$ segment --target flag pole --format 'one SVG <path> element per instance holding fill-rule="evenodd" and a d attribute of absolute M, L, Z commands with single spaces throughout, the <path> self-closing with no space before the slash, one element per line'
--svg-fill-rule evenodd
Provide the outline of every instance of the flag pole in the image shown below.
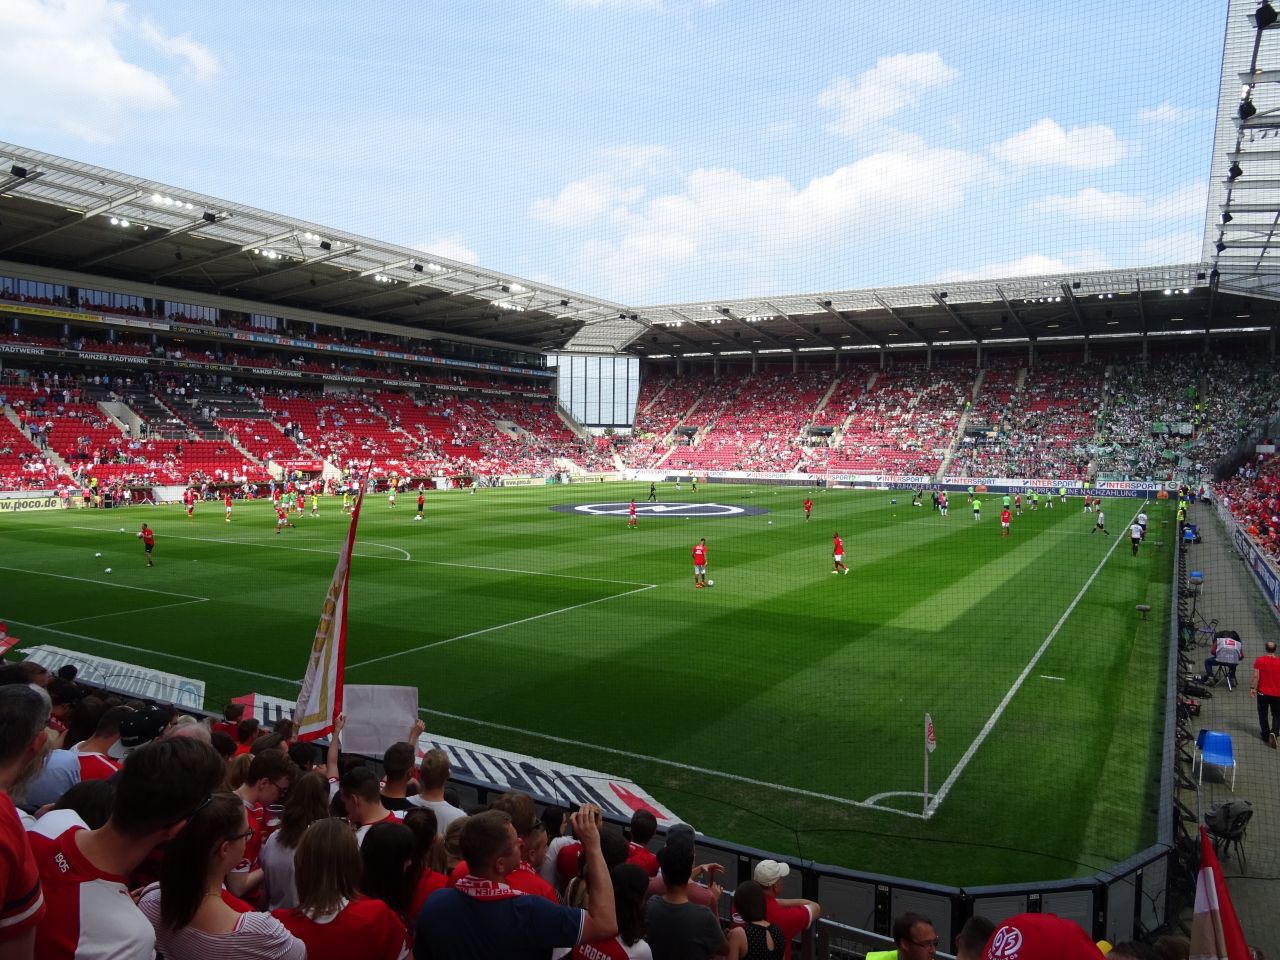
<path fill-rule="evenodd" d="M 924 750 L 924 780 L 923 803 L 922 815 L 927 815 L 928 811 L 929 795 L 929 752 L 927 745 Z"/>

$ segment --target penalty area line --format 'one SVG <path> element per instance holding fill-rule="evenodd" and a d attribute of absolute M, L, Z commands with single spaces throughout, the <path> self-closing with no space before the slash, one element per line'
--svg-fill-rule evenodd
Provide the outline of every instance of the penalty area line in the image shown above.
<path fill-rule="evenodd" d="M 484 628 L 453 637 L 447 638 L 351 664 L 347 664 L 345 670 L 351 670 L 410 654 L 416 653 L 455 642 L 542 619 L 606 601 L 618 599 L 653 589 L 657 585 L 645 585 L 636 589 L 592 600 L 513 621 Z"/>
<path fill-rule="evenodd" d="M 929 803 L 924 815 L 926 819 L 931 818 L 957 781 L 978 750 L 989 736 L 1009 705 L 1047 650 L 1056 636 L 1104 567 L 1123 538 L 1117 535 L 1106 553 L 1002 699 L 954 768 L 934 795 L 934 799 Z M 1143 503 L 1141 510 L 1147 506 L 1148 501 Z"/>
<path fill-rule="evenodd" d="M 175 592 L 137 586 L 63 574 L 5 566 L 0 566 L 0 570 L 50 577 L 72 581 L 97 584 L 116 588 L 185 598 L 190 601 L 207 601 L 209 598 Z"/>

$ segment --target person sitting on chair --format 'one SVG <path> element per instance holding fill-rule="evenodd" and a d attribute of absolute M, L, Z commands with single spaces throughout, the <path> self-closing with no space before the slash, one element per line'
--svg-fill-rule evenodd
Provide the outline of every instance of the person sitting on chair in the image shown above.
<path fill-rule="evenodd" d="M 1225 667 L 1230 684 L 1236 683 L 1236 670 L 1243 657 L 1243 645 L 1237 632 L 1233 630 L 1218 631 L 1214 639 L 1210 656 L 1205 660 L 1202 682 L 1208 682 L 1217 666 Z"/>

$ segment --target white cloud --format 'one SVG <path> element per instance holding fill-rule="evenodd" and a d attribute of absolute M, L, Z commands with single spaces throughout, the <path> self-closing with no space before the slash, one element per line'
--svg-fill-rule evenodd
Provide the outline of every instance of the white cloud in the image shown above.
<path fill-rule="evenodd" d="M 1136 251 L 1136 263 L 1144 265 L 1156 265 L 1195 262 L 1200 260 L 1203 240 L 1203 233 L 1195 231 L 1181 231 L 1149 239 L 1140 244 Z"/>
<path fill-rule="evenodd" d="M 1033 165 L 1060 166 L 1076 169 L 1097 169 L 1114 165 L 1125 154 L 1125 147 L 1111 128 L 1100 124 L 1091 124 L 1066 131 L 1053 120 L 1046 118 L 990 148 L 993 155 L 1016 166 L 1029 166 Z"/>
<path fill-rule="evenodd" d="M 1182 123 L 1198 119 L 1205 113 L 1198 109 L 1181 107 L 1166 101 L 1154 108 L 1147 108 L 1140 111 L 1137 118 L 1142 122 L 1166 124 Z"/>
<path fill-rule="evenodd" d="M 164 77 L 128 60 L 117 48 L 117 42 L 140 37 L 184 59 L 196 76 L 207 76 L 216 69 L 216 57 L 188 36 L 168 37 L 156 29 L 132 21 L 125 3 L 108 0 L 3 0 L 0 4 L 0 36 L 4 37 L 4 50 L 0 60 L 0 87 L 19 93 L 0 99 L 0 121 L 22 129 L 44 129 L 51 125 L 85 140 L 104 142 L 133 114 L 171 109 L 178 101 Z"/>
<path fill-rule="evenodd" d="M 455 233 L 414 245 L 414 249 L 446 259 L 467 264 L 479 264 L 479 254 L 466 245 L 461 234 Z"/>
<path fill-rule="evenodd" d="M 663 160 L 667 159 L 670 153 L 667 147 L 654 144 L 633 144 L 603 149 L 596 152 L 596 156 L 605 164 L 610 171 L 643 172 L 649 173 L 656 172 Z"/>
<path fill-rule="evenodd" d="M 840 76 L 818 96 L 818 106 L 837 111 L 837 117 L 825 126 L 828 132 L 843 136 L 855 135 L 871 124 L 889 117 L 910 106 L 917 105 L 926 92 L 950 81 L 959 73 L 945 64 L 938 52 L 910 54 L 898 54 L 879 58 L 874 66 L 860 74 L 855 82 Z"/>
<path fill-rule="evenodd" d="M 1041 215 L 1097 222 L 1142 222 L 1173 219 L 1203 215 L 1206 203 L 1207 185 L 1203 183 L 1190 183 L 1163 196 L 1150 197 L 1120 192 L 1105 192 L 1092 187 L 1083 189 L 1073 195 L 1057 195 L 1045 197 L 1032 204 L 1032 212 Z"/>
<path fill-rule="evenodd" d="M 934 149 L 918 144 L 909 150 L 891 150 L 871 155 L 797 187 L 781 176 L 753 179 L 733 169 L 699 169 L 687 175 L 680 190 L 614 209 L 615 235 L 586 242 L 579 252 L 580 269 L 608 285 L 613 296 L 638 297 L 661 286 L 671 273 L 697 262 L 701 270 L 719 265 L 756 265 L 778 256 L 793 258 L 810 249 L 816 256 L 827 245 L 868 223 L 897 224 L 925 222 L 963 203 L 968 188 L 988 175 L 984 159 L 959 151 Z M 904 188 L 903 184 L 929 183 L 928 191 Z"/>
<path fill-rule="evenodd" d="M 139 24 L 139 30 L 143 39 L 154 48 L 165 54 L 177 57 L 185 61 L 190 72 L 200 81 L 207 81 L 220 71 L 220 65 L 217 59 L 209 49 L 192 38 L 190 33 L 173 36 L 166 34 L 158 27 L 147 19 Z"/>
<path fill-rule="evenodd" d="M 932 283 L 950 283 L 979 280 L 994 280 L 1012 277 L 1049 275 L 1109 269 L 1111 265 L 1103 251 L 1091 248 L 1085 250 L 1070 252 L 1060 256 L 1052 256 L 1038 253 L 1025 255 L 1010 261 L 994 262 L 969 269 L 949 271 L 934 278 Z"/>
<path fill-rule="evenodd" d="M 565 185 L 555 198 L 539 198 L 530 207 L 529 213 L 534 218 L 557 226 L 568 227 L 585 226 L 606 215 L 626 215 L 626 205 L 641 199 L 644 187 L 624 187 L 618 184 L 612 174 L 595 174 Z"/>

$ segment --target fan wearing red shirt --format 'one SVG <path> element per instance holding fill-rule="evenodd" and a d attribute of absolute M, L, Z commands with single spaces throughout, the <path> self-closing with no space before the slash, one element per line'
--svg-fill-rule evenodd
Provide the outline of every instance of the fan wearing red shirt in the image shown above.
<path fill-rule="evenodd" d="M 806 523 L 811 519 L 812 501 L 810 498 L 806 498 L 803 503 L 804 510 Z"/>
<path fill-rule="evenodd" d="M 81 781 L 108 778 L 120 769 L 120 764 L 107 754 L 121 739 L 121 724 L 136 711 L 124 705 L 110 708 L 103 713 L 92 736 L 71 748 L 78 755 Z"/>
<path fill-rule="evenodd" d="M 791 872 L 788 864 L 772 860 L 763 860 L 754 868 L 753 879 L 765 889 L 766 899 L 766 918 L 769 923 L 777 925 L 782 932 L 785 947 L 783 957 L 791 958 L 791 943 L 794 938 L 814 923 L 821 913 L 820 905 L 814 901 L 803 899 L 781 899 L 777 896 L 781 891 L 782 880 Z"/>
<path fill-rule="evenodd" d="M 626 862 L 638 865 L 645 871 L 649 878 L 655 877 L 659 871 L 659 865 L 656 855 L 647 849 L 647 845 L 656 833 L 657 827 L 657 819 L 651 811 L 641 808 L 634 813 L 630 825 L 630 838 Z"/>
<path fill-rule="evenodd" d="M 696 588 L 701 589 L 705 587 L 706 577 L 707 552 L 705 538 L 701 538 L 698 544 L 693 547 L 692 554 L 694 566 L 694 580 Z"/>
<path fill-rule="evenodd" d="M 298 907 L 290 909 L 278 909 L 272 913 L 291 933 L 306 944 L 308 960 L 348 960 L 354 956 L 374 960 L 406 960 L 410 954 L 407 930 L 393 910 L 383 900 L 364 897 L 357 891 L 362 865 L 359 848 L 348 826 L 339 820 L 330 818 L 316 821 L 303 833 L 295 855 L 296 866 L 294 876 L 298 894 Z"/>
<path fill-rule="evenodd" d="M 154 533 L 146 523 L 142 523 L 140 532 L 136 536 L 143 541 L 146 560 L 149 567 L 154 566 L 153 556 L 154 540 Z"/>
<path fill-rule="evenodd" d="M 844 564 L 843 559 L 844 551 L 843 542 L 837 531 L 833 536 L 833 574 L 837 574 L 842 573 L 846 575 L 849 573 L 848 567 Z"/>
<path fill-rule="evenodd" d="M 292 782 L 297 769 L 284 752 L 276 748 L 263 749 L 253 758 L 244 783 L 235 791 L 246 807 L 249 825 L 253 832 L 246 842 L 243 858 L 226 877 L 226 886 L 236 896 L 256 907 L 263 877 L 260 856 L 262 846 L 266 838 L 266 805 L 280 803 Z"/>
<path fill-rule="evenodd" d="M 5 731 L 5 753 L 0 758 L 0 955 L 30 958 L 38 924 L 45 918 L 46 907 L 39 874 L 27 833 L 7 792 L 36 757 L 44 753 L 48 736 L 45 727 L 52 709 L 48 695 L 26 684 L 14 684 L 0 687 L 0 723 Z"/>
<path fill-rule="evenodd" d="M 237 726 L 244 717 L 245 707 L 244 703 L 228 702 L 224 708 L 224 718 L 212 725 L 211 730 L 215 732 L 223 732 L 234 739 L 237 735 Z"/>
<path fill-rule="evenodd" d="M 395 823 L 403 819 L 403 814 L 388 810 L 382 805 L 379 778 L 369 767 L 358 766 L 351 769 L 341 779 L 340 792 L 350 825 L 354 829 L 357 843 L 362 842 L 370 827 L 382 823 Z"/>

